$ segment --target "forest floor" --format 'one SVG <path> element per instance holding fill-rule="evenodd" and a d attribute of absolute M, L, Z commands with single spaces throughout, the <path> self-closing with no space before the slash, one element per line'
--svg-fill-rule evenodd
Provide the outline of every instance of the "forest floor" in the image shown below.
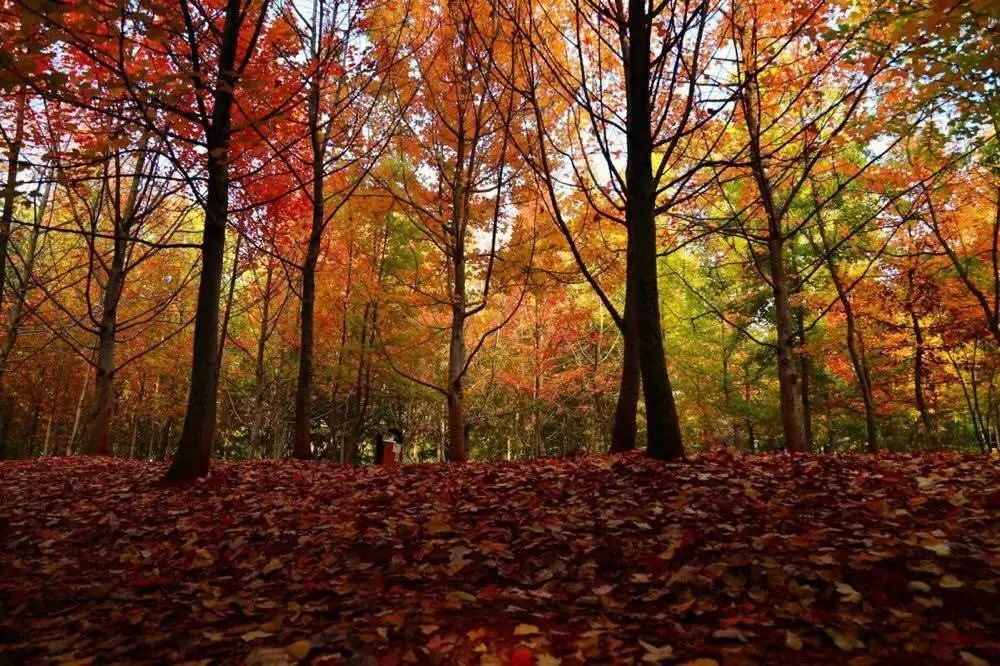
<path fill-rule="evenodd" d="M 297 662 L 368 664 L 433 663 L 558 664 L 635 662 L 713 664 L 1000 664 L 1000 459 L 983 456 L 731 456 L 719 453 L 682 464 L 662 464 L 637 455 L 510 463 L 407 466 L 393 470 L 286 461 L 215 463 L 210 479 L 180 489 L 157 484 L 165 465 L 103 458 L 49 459 L 0 463 L 0 663 L 43 663 L 74 660 L 274 664 Z"/>

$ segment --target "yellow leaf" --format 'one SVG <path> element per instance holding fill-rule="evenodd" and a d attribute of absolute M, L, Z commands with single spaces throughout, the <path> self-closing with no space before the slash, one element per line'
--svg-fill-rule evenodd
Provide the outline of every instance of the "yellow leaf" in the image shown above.
<path fill-rule="evenodd" d="M 435 535 L 446 533 L 452 530 L 443 514 L 434 514 L 426 525 L 426 529 L 430 534 Z"/>
<path fill-rule="evenodd" d="M 964 583 L 956 577 L 950 574 L 947 574 L 940 579 L 939 586 L 946 589 L 955 589 L 963 587 Z"/>
<path fill-rule="evenodd" d="M 796 634 L 790 631 L 786 631 L 785 638 L 785 642 L 786 646 L 790 648 L 797 651 L 802 649 L 803 643 L 800 637 Z"/>
<path fill-rule="evenodd" d="M 658 647 L 640 640 L 639 642 L 646 652 L 643 657 L 642 661 L 650 663 L 658 663 L 662 661 L 673 657 L 673 648 L 669 645 L 664 645 Z"/>
<path fill-rule="evenodd" d="M 244 633 L 241 637 L 244 641 L 249 642 L 262 638 L 267 638 L 273 636 L 274 634 L 270 632 L 260 631 L 254 631 Z"/>
<path fill-rule="evenodd" d="M 306 640 L 299 640 L 289 645 L 285 648 L 288 653 L 295 658 L 300 660 L 305 658 L 311 650 L 311 643 Z"/>
<path fill-rule="evenodd" d="M 946 543 L 938 541 L 927 541 L 923 544 L 923 548 L 931 551 L 940 556 L 947 556 L 951 554 L 950 546 Z"/>
<path fill-rule="evenodd" d="M 987 661 L 967 651 L 960 651 L 959 654 L 963 662 L 969 666 L 989 666 Z"/>
<path fill-rule="evenodd" d="M 850 651 L 856 648 L 864 648 L 864 643 L 856 638 L 852 631 L 843 631 L 828 627 L 825 631 L 829 637 L 833 640 L 837 647 L 844 651 Z"/>
<path fill-rule="evenodd" d="M 527 635 L 538 634 L 539 630 L 537 626 L 526 624 L 520 624 L 515 627 L 513 634 L 516 636 L 523 636 Z"/>

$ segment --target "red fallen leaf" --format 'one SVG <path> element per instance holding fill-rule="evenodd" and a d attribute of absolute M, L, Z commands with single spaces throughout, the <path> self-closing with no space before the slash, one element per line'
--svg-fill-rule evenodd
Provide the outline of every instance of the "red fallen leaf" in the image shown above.
<path fill-rule="evenodd" d="M 167 579 L 162 577 L 149 577 L 147 578 L 137 578 L 130 580 L 127 584 L 132 587 L 143 588 L 148 588 L 165 586 L 171 582 Z"/>
<path fill-rule="evenodd" d="M 650 652 L 641 645 L 672 646 L 678 663 L 724 660 L 802 663 L 802 649 L 812 662 L 877 661 L 912 663 L 915 654 L 945 664 L 993 657 L 988 624 L 998 588 L 997 573 L 981 559 L 999 546 L 980 489 L 1000 487 L 1000 468 L 986 456 L 798 456 L 793 462 L 804 474 L 792 476 L 792 457 L 763 455 L 665 465 L 634 455 L 459 466 L 423 465 L 399 474 L 316 463 L 215 461 L 216 483 L 164 488 L 155 483 L 165 466 L 104 458 L 0 462 L 4 489 L 0 562 L 14 573 L 0 583 L 0 638 L 0 660 L 36 664 L 64 654 L 95 656 L 95 661 L 146 662 L 162 659 L 168 641 L 171 660 L 241 663 L 284 646 L 307 643 L 315 663 L 336 663 L 348 651 L 366 664 L 420 663 L 433 643 L 445 663 L 505 662 L 522 640 L 539 666 L 581 660 L 634 663 Z M 909 504 L 919 477 L 942 479 L 927 487 L 929 501 L 916 511 Z M 592 588 L 613 583 L 612 605 L 597 605 Z M 423 528 L 434 514 L 443 516 L 449 528 L 433 535 Z M 522 622 L 545 630 L 514 638 L 512 627 Z M 914 639 L 920 626 L 940 627 L 945 633 Z M 748 485 L 767 504 L 762 508 L 748 504 Z M 185 569 L 199 550 L 210 566 Z M 275 634 L 252 643 L 239 638 L 255 631 Z M 456 552 L 464 565 L 449 573 Z M 882 483 L 886 475 L 902 478 L 900 484 Z M 450 506 L 437 496 L 447 487 Z M 420 626 L 440 627 L 426 637 Z M 45 537 L 34 533 L 44 520 Z"/>
<path fill-rule="evenodd" d="M 533 653 L 531 649 L 526 647 L 519 647 L 512 652 L 510 660 L 510 666 L 532 666 L 533 662 Z"/>
<path fill-rule="evenodd" d="M 498 586 L 494 584 L 488 584 L 480 589 L 476 594 L 477 598 L 489 601 L 493 600 L 497 597 L 499 590 Z"/>

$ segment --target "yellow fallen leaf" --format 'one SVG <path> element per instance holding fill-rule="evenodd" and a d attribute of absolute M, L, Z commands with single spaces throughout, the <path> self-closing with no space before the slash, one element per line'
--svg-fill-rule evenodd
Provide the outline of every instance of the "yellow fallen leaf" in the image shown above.
<path fill-rule="evenodd" d="M 300 660 L 305 658 L 312 648 L 311 643 L 307 640 L 300 640 L 292 643 L 285 648 L 288 653 L 295 658 Z"/>
<path fill-rule="evenodd" d="M 857 648 L 864 648 L 864 643 L 858 639 L 851 631 L 843 631 L 833 628 L 827 628 L 824 632 L 833 640 L 837 647 L 844 651 L 850 651 Z"/>
<path fill-rule="evenodd" d="M 270 632 L 262 631 L 255 630 L 250 632 L 244 633 L 241 637 L 244 641 L 249 642 L 262 638 L 267 638 L 273 636 L 274 634 Z"/>
<path fill-rule="evenodd" d="M 786 631 L 785 638 L 785 642 L 786 646 L 790 648 L 797 651 L 802 649 L 803 643 L 800 637 L 796 634 L 790 631 Z"/>
<path fill-rule="evenodd" d="M 951 552 L 950 546 L 946 543 L 939 541 L 927 541 L 923 543 L 923 548 L 933 552 L 940 556 L 948 556 Z"/>
<path fill-rule="evenodd" d="M 956 589 L 964 586 L 963 582 L 953 575 L 947 574 L 940 579 L 939 586 L 946 589 Z"/>
<path fill-rule="evenodd" d="M 514 630 L 513 635 L 518 636 L 523 636 L 527 635 L 538 634 L 539 630 L 537 626 L 526 624 L 518 624 Z"/>
<path fill-rule="evenodd" d="M 959 655 L 963 662 L 969 666 L 989 666 L 989 664 L 986 660 L 966 651 L 960 651 Z"/>
<path fill-rule="evenodd" d="M 908 589 L 912 591 L 917 592 L 925 593 L 930 592 L 930 586 L 922 581 L 912 581 L 908 583 Z"/>
<path fill-rule="evenodd" d="M 671 645 L 656 646 L 640 640 L 640 645 L 645 651 L 642 661 L 650 663 L 659 663 L 664 660 L 669 659 L 673 657 L 673 649 Z"/>
<path fill-rule="evenodd" d="M 451 531 L 451 527 L 443 514 L 434 514 L 426 525 L 426 529 L 430 534 L 435 535 L 446 533 Z"/>

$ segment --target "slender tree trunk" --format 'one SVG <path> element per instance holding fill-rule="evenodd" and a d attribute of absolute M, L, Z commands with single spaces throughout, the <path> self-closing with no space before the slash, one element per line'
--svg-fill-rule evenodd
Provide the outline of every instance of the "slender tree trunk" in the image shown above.
<path fill-rule="evenodd" d="M 534 299 L 533 353 L 533 380 L 532 426 L 533 434 L 533 452 L 536 457 L 542 457 L 544 453 L 544 447 L 542 423 L 541 398 L 542 382 L 542 351 L 541 347 L 542 337 L 541 314 L 540 303 L 536 293 Z"/>
<path fill-rule="evenodd" d="M 41 202 L 35 212 L 33 224 L 25 247 L 25 263 L 22 274 L 14 292 L 7 314 L 3 342 L 0 346 L 0 421 L 3 425 L 0 429 L 0 459 L 5 458 L 8 444 L 9 425 L 13 416 L 14 402 L 6 391 L 6 377 L 8 364 L 19 336 L 26 299 L 33 276 L 39 237 L 40 239 L 42 217 L 47 206 L 51 190 L 51 184 L 47 184 Z"/>
<path fill-rule="evenodd" d="M 67 442 L 66 455 L 69 456 L 73 454 L 76 437 L 78 432 L 82 413 L 89 383 L 91 366 L 89 361 L 85 367 L 84 380 L 76 407 L 72 431 Z"/>
<path fill-rule="evenodd" d="M 828 266 L 845 315 L 847 349 L 851 360 L 864 406 L 867 448 L 870 453 L 878 452 L 878 434 L 870 372 L 865 352 L 862 334 L 857 325 L 857 319 L 845 287 L 831 260 L 828 259 Z"/>
<path fill-rule="evenodd" d="M 655 212 L 655 193 L 652 163 L 652 128 L 649 85 L 651 73 L 650 38 L 651 27 L 646 15 L 647 2 L 643 0 L 629 0 L 626 87 L 626 146 L 627 150 L 626 183 L 627 190 L 626 217 L 628 228 L 627 268 L 634 285 L 639 360 L 646 411 L 647 433 L 647 454 L 655 458 L 666 460 L 682 458 L 684 454 L 679 420 L 669 378 L 664 350 L 659 304 Z"/>
<path fill-rule="evenodd" d="M 264 417 L 265 389 L 264 383 L 265 367 L 264 367 L 270 317 L 270 305 L 273 274 L 273 268 L 269 264 L 266 270 L 262 309 L 261 325 L 258 337 L 254 369 L 255 386 L 254 409 L 250 433 L 250 447 L 252 452 L 257 452 L 260 448 Z"/>
<path fill-rule="evenodd" d="M 792 321 L 789 303 L 789 288 L 784 257 L 784 242 L 780 235 L 780 230 L 772 229 L 769 240 L 769 263 L 775 312 L 776 336 L 776 352 L 778 369 L 780 413 L 786 449 L 795 452 L 801 452 L 806 450 L 803 422 L 802 406 L 794 345 L 796 334 Z"/>
<path fill-rule="evenodd" d="M 798 308 L 796 313 L 800 347 L 798 355 L 799 370 L 801 378 L 801 404 L 803 423 L 804 442 L 807 450 L 814 450 L 814 439 L 812 419 L 811 388 L 811 364 L 809 356 L 805 350 L 806 342 L 806 333 L 804 323 L 804 314 L 802 309 Z"/>
<path fill-rule="evenodd" d="M 934 436 L 933 425 L 923 389 L 925 370 L 925 362 L 924 358 L 925 346 L 923 330 L 912 303 L 908 309 L 915 343 L 915 347 L 913 371 L 913 379 L 914 397 L 925 433 L 927 444 L 933 446 L 935 437 Z"/>
<path fill-rule="evenodd" d="M 94 413 L 91 425 L 87 452 L 92 455 L 107 456 L 111 455 L 111 436 L 110 429 L 114 408 L 115 350 L 115 341 L 117 329 L 117 310 L 124 280 L 124 260 L 125 256 L 124 239 L 115 238 L 116 247 L 105 287 L 99 334 L 95 383 Z"/>
<path fill-rule="evenodd" d="M 22 86 L 17 94 L 13 139 L 10 144 L 7 159 L 7 171 L 2 200 L 2 212 L 0 212 L 0 311 L 2 311 L 3 300 L 5 296 L 6 284 L 8 247 L 13 221 L 14 207 L 17 191 L 17 178 L 20 161 L 20 153 L 23 141 L 28 98 L 26 86 Z"/>
<path fill-rule="evenodd" d="M 453 306 L 449 348 L 447 404 L 449 443 L 447 455 L 450 462 L 462 462 L 466 461 L 466 425 L 463 400 L 462 373 L 465 360 L 464 327 L 464 298 L 461 304 Z"/>
<path fill-rule="evenodd" d="M 311 436 L 311 398 L 313 374 L 314 318 L 315 296 L 315 277 L 325 221 L 324 168 L 325 151 L 320 124 L 320 82 L 314 76 L 311 82 L 308 111 L 312 158 L 312 207 L 311 228 L 302 269 L 302 293 L 301 297 L 299 362 L 295 406 L 293 457 L 307 460 L 312 457 Z"/>
<path fill-rule="evenodd" d="M 228 292 L 226 298 L 226 303 L 223 314 L 219 337 L 219 341 L 216 358 L 216 373 L 218 377 L 221 377 L 224 353 L 235 295 L 236 287 L 236 283 L 239 276 L 239 262 L 243 236 L 241 233 L 237 233 L 233 254 L 233 264 L 231 270 L 228 287 Z"/>
<path fill-rule="evenodd" d="M 211 124 L 206 133 L 208 182 L 201 256 L 202 266 L 197 299 L 190 385 L 186 413 L 176 455 L 166 477 L 170 480 L 182 481 L 205 476 L 209 470 L 216 425 L 218 377 L 216 366 L 218 350 L 219 308 L 228 207 L 229 179 L 228 169 L 233 95 L 238 76 L 235 70 L 237 43 L 243 18 L 240 0 L 227 0 L 219 60 L 219 82 L 215 90 Z"/>

